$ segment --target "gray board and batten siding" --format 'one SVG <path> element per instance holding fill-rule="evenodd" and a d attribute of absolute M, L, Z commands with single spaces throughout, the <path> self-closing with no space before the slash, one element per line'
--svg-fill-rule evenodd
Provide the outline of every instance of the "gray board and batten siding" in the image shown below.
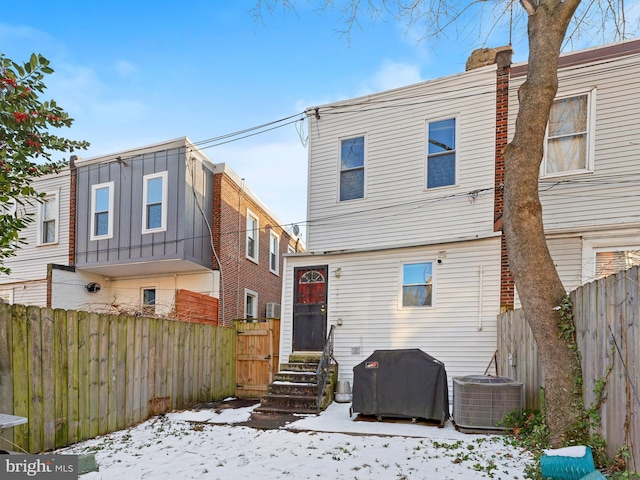
<path fill-rule="evenodd" d="M 211 268 L 212 253 L 208 230 L 200 207 L 208 219 L 212 218 L 213 176 L 213 166 L 195 152 L 191 152 L 186 145 L 145 152 L 128 157 L 124 154 L 117 158 L 109 157 L 104 160 L 77 164 L 77 208 L 76 267 L 89 268 L 93 266 L 114 265 L 136 262 L 172 260 L 185 260 L 206 268 Z M 166 231 L 142 234 L 143 213 L 143 176 L 167 171 L 167 218 Z M 114 181 L 114 203 L 113 236 L 107 239 L 91 240 L 91 204 L 92 186 Z"/>

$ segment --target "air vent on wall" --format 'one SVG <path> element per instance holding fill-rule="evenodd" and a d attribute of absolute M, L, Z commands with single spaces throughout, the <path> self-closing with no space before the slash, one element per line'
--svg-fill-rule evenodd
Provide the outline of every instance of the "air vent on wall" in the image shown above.
<path fill-rule="evenodd" d="M 498 425 L 508 414 L 517 410 L 522 412 L 523 392 L 523 384 L 504 377 L 494 377 L 479 375 L 473 376 L 453 377 L 453 416 L 455 424 L 462 430 L 488 429 L 493 430 L 504 430 L 505 428 Z"/>

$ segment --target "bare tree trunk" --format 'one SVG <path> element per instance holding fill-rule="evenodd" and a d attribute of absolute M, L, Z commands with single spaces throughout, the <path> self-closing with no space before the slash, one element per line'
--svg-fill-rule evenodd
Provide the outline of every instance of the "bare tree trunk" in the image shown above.
<path fill-rule="evenodd" d="M 538 191 L 538 180 L 544 149 L 545 133 L 550 111 L 557 89 L 557 67 L 560 50 L 570 21 L 580 0 L 541 0 L 537 7 L 525 0 L 523 4 L 528 13 L 529 58 L 527 78 L 519 91 L 519 108 L 513 140 L 504 150 L 505 163 L 504 227 L 511 271 L 524 311 L 537 343 L 545 376 L 545 401 L 551 445 L 561 446 L 563 433 L 571 428 L 577 419 L 579 397 L 575 397 L 575 380 L 579 367 L 576 356 L 559 333 L 558 323 L 560 316 L 559 306 L 566 294 L 547 246 L 542 219 L 542 211 Z"/>

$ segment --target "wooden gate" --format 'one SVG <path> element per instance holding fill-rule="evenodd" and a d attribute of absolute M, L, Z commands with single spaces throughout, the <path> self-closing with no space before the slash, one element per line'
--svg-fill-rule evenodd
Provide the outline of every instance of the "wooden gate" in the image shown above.
<path fill-rule="evenodd" d="M 267 393 L 268 386 L 272 381 L 279 368 L 279 351 L 280 319 L 253 319 L 251 320 L 238 320 L 234 322 L 237 332 L 236 349 L 236 396 L 240 398 L 257 398 Z"/>

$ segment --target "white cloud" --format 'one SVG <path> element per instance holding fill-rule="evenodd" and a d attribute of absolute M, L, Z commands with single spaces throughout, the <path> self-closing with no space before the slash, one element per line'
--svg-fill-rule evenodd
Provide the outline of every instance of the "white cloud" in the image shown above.
<path fill-rule="evenodd" d="M 386 90 L 416 83 L 423 81 L 419 66 L 412 64 L 394 62 L 389 60 L 385 60 L 379 70 L 374 75 L 371 80 L 372 87 L 379 90 Z"/>
<path fill-rule="evenodd" d="M 123 77 L 126 77 L 137 71 L 137 67 L 132 63 L 124 60 L 121 60 L 116 63 L 116 70 L 119 75 Z"/>

